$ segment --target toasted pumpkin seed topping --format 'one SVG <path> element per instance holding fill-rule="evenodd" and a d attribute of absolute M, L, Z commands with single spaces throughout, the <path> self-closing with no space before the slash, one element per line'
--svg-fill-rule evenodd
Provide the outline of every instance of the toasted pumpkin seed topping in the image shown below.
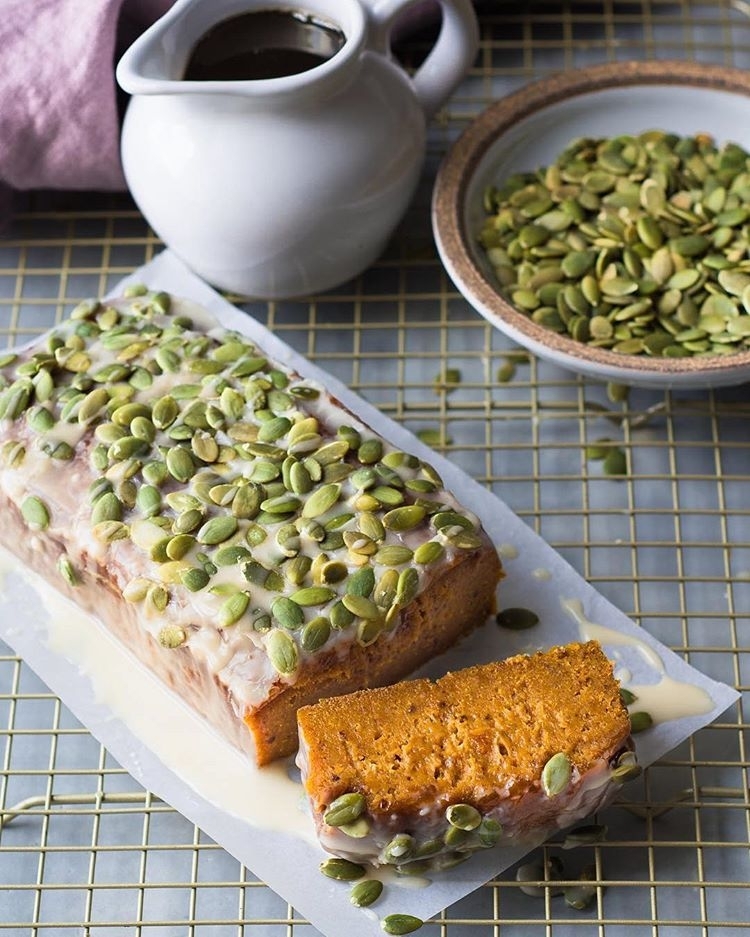
<path fill-rule="evenodd" d="M 656 130 L 634 135 L 573 140 L 549 167 L 515 175 L 485 192 L 484 205 L 488 217 L 478 237 L 495 272 L 499 292 L 536 323 L 580 342 L 623 354 L 673 358 L 728 355 L 750 348 L 750 268 L 747 257 L 747 223 L 750 216 L 750 154 L 734 142 L 718 147 L 705 133 L 688 138 Z"/>
<path fill-rule="evenodd" d="M 330 431 L 319 387 L 277 368 L 242 334 L 211 336 L 194 331 L 189 319 L 172 314 L 169 295 L 137 288 L 129 301 L 108 305 L 88 300 L 54 331 L 44 352 L 5 355 L 0 362 L 0 420 L 18 425 L 18 438 L 4 443 L 0 455 L 4 467 L 17 469 L 29 458 L 78 459 L 88 466 L 93 480 L 83 515 L 102 550 L 136 549 L 143 557 L 142 573 L 122 588 L 126 601 L 141 603 L 153 623 L 153 636 L 167 648 L 189 643 L 195 627 L 180 624 L 179 611 L 199 601 L 231 642 L 252 631 L 281 679 L 292 679 L 305 655 L 315 654 L 340 633 L 366 647 L 399 622 L 401 609 L 419 593 L 436 562 L 480 545 L 477 522 L 456 508 L 434 469 L 409 453 L 391 449 L 361 426 L 344 425 Z M 55 511 L 30 492 L 21 507 L 31 529 L 46 529 Z M 78 580 L 71 559 L 63 557 L 58 568 L 70 585 Z M 355 818 L 349 835 L 360 835 L 363 825 Z"/>
<path fill-rule="evenodd" d="M 572 773 L 572 764 L 566 753 L 558 752 L 546 763 L 542 771 L 541 782 L 544 793 L 549 797 L 557 796 L 566 789 L 570 781 Z"/>

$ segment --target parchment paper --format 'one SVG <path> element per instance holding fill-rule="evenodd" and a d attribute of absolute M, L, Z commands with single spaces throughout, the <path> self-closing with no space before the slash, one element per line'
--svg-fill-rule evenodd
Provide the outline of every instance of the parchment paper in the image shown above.
<path fill-rule="evenodd" d="M 533 608 L 541 622 L 530 631 L 514 632 L 499 628 L 492 622 L 422 671 L 429 676 L 520 652 L 581 639 L 580 623 L 568 608 L 577 602 L 586 619 L 626 637 L 625 647 L 613 642 L 604 649 L 636 683 L 653 683 L 660 679 L 652 661 L 660 660 L 668 677 L 703 689 L 712 701 L 711 711 L 663 723 L 637 736 L 638 759 L 647 766 L 714 719 L 738 698 L 738 693 L 693 669 L 617 610 L 493 494 L 319 368 L 308 362 L 248 315 L 232 306 L 193 274 L 174 256 L 165 251 L 118 286 L 111 295 L 118 295 L 129 281 L 142 283 L 200 303 L 224 325 L 247 335 L 278 361 L 319 382 L 374 429 L 396 445 L 432 463 L 462 503 L 481 517 L 494 543 L 511 546 L 503 555 L 507 576 L 501 587 L 501 605 Z M 411 913 L 426 921 L 514 863 L 526 850 L 493 849 L 479 853 L 458 868 L 431 877 L 429 887 L 403 889 L 389 878 L 382 899 L 369 911 L 358 910 L 349 903 L 349 886 L 323 878 L 317 867 L 325 855 L 313 841 L 255 827 L 221 806 L 213 786 L 190 776 L 183 759 L 178 766 L 167 745 L 146 745 L 99 699 L 73 648 L 62 654 L 44 640 L 49 611 L 21 569 L 5 575 L 0 600 L 0 636 L 18 652 L 71 710 L 137 780 L 185 815 L 308 918 L 327 937 L 375 937 L 383 934 L 378 920 L 389 913 Z M 237 754 L 217 738 L 212 740 L 212 758 L 224 758 L 236 768 Z M 188 723 L 196 717 L 182 706 L 179 717 Z M 198 744 L 189 756 L 197 760 L 207 757 Z"/>

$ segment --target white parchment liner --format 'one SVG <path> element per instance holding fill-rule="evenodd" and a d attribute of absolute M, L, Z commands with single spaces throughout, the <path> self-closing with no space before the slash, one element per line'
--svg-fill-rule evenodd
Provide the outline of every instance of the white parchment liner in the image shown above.
<path fill-rule="evenodd" d="M 160 742 L 157 727 L 150 732 L 151 745 L 145 745 L 108 699 L 100 698 L 72 646 L 61 654 L 58 641 L 51 645 L 45 638 L 50 612 L 28 577 L 18 568 L 5 574 L 0 595 L 0 637 L 15 649 L 95 736 L 139 782 L 179 810 L 289 902 L 327 937 L 375 937 L 383 934 L 378 919 L 390 913 L 410 913 L 427 920 L 510 866 L 527 850 L 492 849 L 476 855 L 460 867 L 433 877 L 429 888 L 400 888 L 389 878 L 384 895 L 373 910 L 363 911 L 350 906 L 348 885 L 328 880 L 317 869 L 324 855 L 310 836 L 303 838 L 253 826 L 222 803 L 221 786 L 208 781 L 205 771 L 191 775 L 191 765 L 211 758 L 219 777 L 222 758 L 236 773 L 238 754 L 216 736 L 210 735 L 210 752 L 200 749 L 207 735 L 192 724 L 198 719 L 182 705 L 168 711 L 184 722 L 182 737 L 191 737 L 190 751 L 178 751 L 168 741 L 168 725 Z M 502 558 L 508 575 L 501 588 L 501 605 L 531 607 L 541 619 L 531 632 L 508 632 L 491 623 L 422 671 L 429 676 L 525 651 L 585 638 L 580 616 L 604 628 L 605 649 L 638 684 L 656 683 L 663 676 L 652 664 L 659 660 L 668 679 L 697 687 L 710 697 L 709 711 L 661 723 L 637 737 L 638 758 L 645 766 L 667 753 L 699 728 L 711 722 L 738 698 L 739 693 L 698 673 L 616 609 L 495 496 L 339 382 L 295 352 L 251 317 L 232 306 L 166 251 L 117 286 L 111 295 L 118 295 L 127 283 L 140 282 L 202 304 L 224 326 L 247 335 L 280 363 L 322 384 L 367 424 L 396 445 L 432 463 L 461 503 L 480 516 L 493 542 L 511 547 Z M 127 680 L 127 653 L 112 645 L 112 653 L 123 654 L 123 681 Z"/>

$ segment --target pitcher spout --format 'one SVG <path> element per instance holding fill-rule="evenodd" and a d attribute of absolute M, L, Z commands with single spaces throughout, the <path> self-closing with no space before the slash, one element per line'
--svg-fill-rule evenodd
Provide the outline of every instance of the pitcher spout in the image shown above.
<path fill-rule="evenodd" d="M 128 48 L 118 63 L 116 70 L 117 83 L 130 95 L 180 94 L 187 90 L 181 81 L 189 54 L 196 40 L 214 22 L 216 5 L 212 0 L 179 0 Z"/>
<path fill-rule="evenodd" d="M 119 85 L 130 95 L 210 95 L 223 94 L 257 97 L 269 93 L 299 93 L 312 77 L 326 84 L 334 72 L 337 84 L 343 81 L 342 69 L 357 59 L 364 47 L 367 21 L 363 8 L 356 2 L 342 3 L 338 0 L 305 0 L 300 11 L 290 10 L 286 0 L 276 7 L 274 0 L 177 0 L 173 7 L 134 42 L 118 63 L 116 74 Z M 226 38 L 229 45 L 236 45 L 236 35 L 230 24 L 247 16 L 253 16 L 254 39 L 263 48 L 262 24 L 269 31 L 268 19 L 283 22 L 287 32 L 293 22 L 301 36 L 296 52 L 298 56 L 307 56 L 310 62 L 302 68 L 302 73 L 284 72 L 246 75 L 226 74 L 192 68 L 193 53 L 203 48 L 209 37 Z M 304 32 L 321 36 L 327 45 L 321 48 L 304 36 Z M 330 44 L 330 33 L 338 32 L 341 42 Z M 335 24 L 336 29 L 324 28 L 323 22 Z M 313 70 L 316 58 L 321 64 Z M 215 57 L 215 47 L 210 57 Z"/>

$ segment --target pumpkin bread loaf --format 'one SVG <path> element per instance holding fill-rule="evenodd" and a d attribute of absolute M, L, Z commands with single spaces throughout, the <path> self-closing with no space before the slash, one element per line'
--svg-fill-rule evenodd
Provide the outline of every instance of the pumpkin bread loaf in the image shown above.
<path fill-rule="evenodd" d="M 461 507 L 429 465 L 389 445 L 315 383 L 287 370 L 245 337 L 216 327 L 198 307 L 137 288 L 121 300 L 82 303 L 63 324 L 25 350 L 4 355 L 0 364 L 0 541 L 31 567 L 93 613 L 145 664 L 234 743 L 262 763 L 293 752 L 297 744 L 296 709 L 324 697 L 397 681 L 483 622 L 493 610 L 501 571 L 497 553 L 475 517 Z"/>
<path fill-rule="evenodd" d="M 434 682 L 422 679 L 326 700 L 298 711 L 300 746 L 298 759 L 321 843 L 328 851 L 345 858 L 377 864 L 446 866 L 464 860 L 472 851 L 497 844 L 536 843 L 598 809 L 614 795 L 623 780 L 639 772 L 632 751 L 629 718 L 609 661 L 595 641 L 561 647 L 450 673 Z"/>

